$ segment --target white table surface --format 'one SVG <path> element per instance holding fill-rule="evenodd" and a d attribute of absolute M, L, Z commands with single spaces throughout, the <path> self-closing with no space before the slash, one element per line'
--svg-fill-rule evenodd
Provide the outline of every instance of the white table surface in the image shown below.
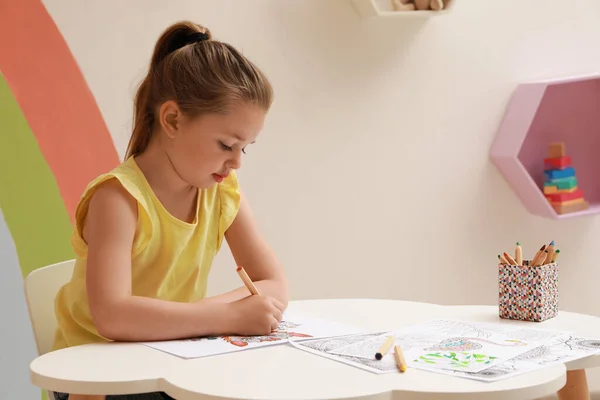
<path fill-rule="evenodd" d="M 556 393 L 566 383 L 566 370 L 600 366 L 600 356 L 591 356 L 578 361 L 550 366 L 544 369 L 491 383 L 465 379 L 410 368 L 404 373 L 376 374 L 299 350 L 285 344 L 202 358 L 185 360 L 137 343 L 110 343 L 85 345 L 48 353 L 37 358 L 30 365 L 32 383 L 41 388 L 70 393 L 95 394 L 121 394 L 163 391 L 179 400 L 212 399 L 418 399 L 482 399 L 490 400 L 509 399 L 537 399 Z M 484 322 L 496 322 L 534 327 L 572 331 L 585 336 L 600 336 L 600 318 L 561 311 L 556 318 L 540 323 L 502 320 L 498 316 L 498 308 L 494 306 L 443 306 L 431 304 L 390 300 L 342 299 L 338 300 L 315 300 L 291 302 L 288 311 L 305 315 L 327 318 L 365 328 L 370 331 L 390 330 L 431 318 L 456 318 Z"/>

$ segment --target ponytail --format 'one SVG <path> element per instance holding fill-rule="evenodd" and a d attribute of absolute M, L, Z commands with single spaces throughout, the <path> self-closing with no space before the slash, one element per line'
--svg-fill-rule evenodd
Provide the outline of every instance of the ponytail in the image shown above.
<path fill-rule="evenodd" d="M 128 144 L 125 158 L 140 155 L 149 145 L 154 123 L 154 115 L 150 105 L 150 75 L 145 77 L 137 91 L 134 103 L 134 123 L 131 137 Z"/>
<path fill-rule="evenodd" d="M 260 106 L 267 111 L 273 102 L 272 88 L 266 76 L 251 62 L 243 56 L 229 44 L 213 40 L 211 32 L 206 28 L 188 21 L 183 21 L 174 24 L 164 31 L 155 45 L 148 73 L 141 83 L 135 96 L 132 135 L 129 141 L 125 158 L 138 155 L 144 152 L 150 143 L 155 126 L 155 111 L 163 101 L 174 100 L 183 112 L 192 117 L 204 113 L 225 111 L 232 102 L 241 101 L 251 102 Z"/>

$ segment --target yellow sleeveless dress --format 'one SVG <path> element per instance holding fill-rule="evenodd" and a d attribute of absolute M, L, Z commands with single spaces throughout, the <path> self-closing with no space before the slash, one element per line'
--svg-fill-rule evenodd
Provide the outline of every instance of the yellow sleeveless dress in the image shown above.
<path fill-rule="evenodd" d="M 118 179 L 124 188 L 136 199 L 138 207 L 138 218 L 132 253 L 132 295 L 182 302 L 192 302 L 205 297 L 208 276 L 214 257 L 221 247 L 225 232 L 231 224 L 238 212 L 240 201 L 239 189 L 236 174 L 232 173 L 220 183 L 199 191 L 196 215 L 194 223 L 187 223 L 172 216 L 161 204 L 132 156 L 131 157 L 110 172 L 99 176 L 88 185 L 81 198 L 76 210 L 75 221 L 76 225 L 71 240 L 76 256 L 76 262 L 71 280 L 60 289 L 55 299 L 55 312 L 58 324 L 52 350 L 89 343 L 109 341 L 98 333 L 92 321 L 86 290 L 85 281 L 87 246 L 81 235 L 81 224 L 86 216 L 89 202 L 94 191 L 101 183 L 114 178 Z"/>

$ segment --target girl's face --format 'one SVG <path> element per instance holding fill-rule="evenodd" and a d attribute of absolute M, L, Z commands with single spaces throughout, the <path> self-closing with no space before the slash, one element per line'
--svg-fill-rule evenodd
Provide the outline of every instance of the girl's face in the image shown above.
<path fill-rule="evenodd" d="M 165 103 L 161 109 L 161 121 L 167 136 L 164 142 L 165 149 L 172 163 L 175 170 L 186 183 L 201 189 L 207 188 L 222 181 L 233 170 L 241 168 L 242 157 L 248 145 L 254 143 L 263 126 L 266 112 L 262 109 L 252 104 L 241 104 L 233 108 L 226 114 L 208 114 L 193 118 L 183 115 L 174 104 Z"/>

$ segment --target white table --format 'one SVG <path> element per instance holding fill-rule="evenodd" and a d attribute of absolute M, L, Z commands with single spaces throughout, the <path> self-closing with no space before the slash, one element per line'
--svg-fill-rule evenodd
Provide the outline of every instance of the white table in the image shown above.
<path fill-rule="evenodd" d="M 589 399 L 584 368 L 600 367 L 600 356 L 593 356 L 564 365 L 560 364 L 497 382 L 487 383 L 409 368 L 405 373 L 375 374 L 296 349 L 286 344 L 204 358 L 185 360 L 136 343 L 111 343 L 79 346 L 45 354 L 35 359 L 30 365 L 32 382 L 40 388 L 69 393 L 94 394 L 121 394 L 163 391 L 175 398 L 184 400 L 207 399 L 389 399 L 395 398 L 428 400 L 439 399 L 476 399 L 497 400 L 538 399 L 558 392 L 561 399 Z M 329 318 L 375 331 L 397 328 L 427 318 L 458 318 L 484 322 L 523 323 L 527 326 L 564 330 L 573 330 L 582 335 L 591 336 L 600 335 L 600 318 L 560 311 L 556 318 L 540 323 L 499 320 L 497 306 L 444 306 L 422 303 L 387 300 L 344 299 L 339 300 L 317 300 L 290 302 L 289 311 L 317 317 Z"/>

